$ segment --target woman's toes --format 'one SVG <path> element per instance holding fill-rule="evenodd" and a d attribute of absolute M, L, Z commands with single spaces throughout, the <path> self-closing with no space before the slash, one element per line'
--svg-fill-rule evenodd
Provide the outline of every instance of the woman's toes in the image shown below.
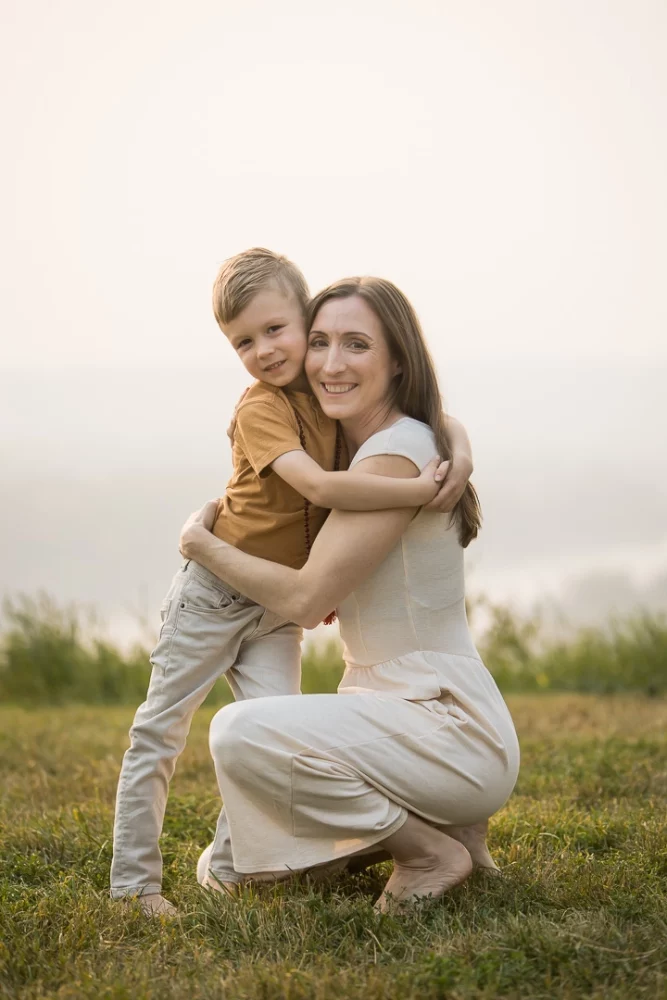
<path fill-rule="evenodd" d="M 202 887 L 224 895 L 233 896 L 238 893 L 239 883 L 233 882 L 220 882 L 213 876 L 209 872 L 200 883 Z"/>
<path fill-rule="evenodd" d="M 204 849 L 198 860 L 197 867 L 197 880 L 200 885 L 204 885 L 208 873 L 210 857 L 213 849 L 213 842 Z"/>

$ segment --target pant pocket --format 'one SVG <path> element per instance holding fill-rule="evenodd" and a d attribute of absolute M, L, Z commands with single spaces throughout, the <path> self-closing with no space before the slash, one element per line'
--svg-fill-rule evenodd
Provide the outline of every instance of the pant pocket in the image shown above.
<path fill-rule="evenodd" d="M 160 611 L 161 624 L 158 636 L 158 642 L 167 634 L 171 633 L 175 630 L 178 607 L 179 602 L 173 598 L 168 598 L 161 604 Z"/>
<path fill-rule="evenodd" d="M 178 600 L 180 609 L 204 613 L 215 613 L 229 608 L 236 601 L 236 596 L 224 589 L 210 584 L 194 572 L 189 572 Z"/>

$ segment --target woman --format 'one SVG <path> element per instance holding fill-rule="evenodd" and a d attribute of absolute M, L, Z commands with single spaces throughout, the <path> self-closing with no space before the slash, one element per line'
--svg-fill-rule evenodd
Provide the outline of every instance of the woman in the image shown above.
<path fill-rule="evenodd" d="M 181 550 L 257 602 L 306 627 L 313 627 L 337 606 L 346 664 L 338 695 L 288 696 L 227 705 L 211 721 L 211 748 L 230 826 L 235 868 L 240 873 L 287 873 L 380 848 L 394 859 L 394 869 L 378 905 L 428 895 L 439 896 L 469 876 L 473 860 L 464 843 L 485 863 L 484 822 L 505 803 L 515 784 L 520 758 L 512 719 L 493 680 L 479 658 L 466 625 L 462 550 L 477 533 L 480 517 L 475 490 L 468 486 L 452 517 L 412 509 L 369 512 L 332 512 L 316 539 L 306 566 L 297 571 L 247 555 L 206 531 L 208 508 L 185 525 Z M 306 370 L 313 390 L 327 416 L 339 419 L 353 462 L 362 471 L 391 476 L 415 477 L 436 453 L 447 455 L 440 399 L 434 368 L 413 308 L 395 285 L 378 278 L 356 278 L 335 283 L 313 299 Z"/>

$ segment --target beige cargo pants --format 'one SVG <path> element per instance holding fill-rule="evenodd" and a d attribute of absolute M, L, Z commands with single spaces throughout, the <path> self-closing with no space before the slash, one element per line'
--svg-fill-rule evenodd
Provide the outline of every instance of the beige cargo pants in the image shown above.
<path fill-rule="evenodd" d="M 300 693 L 302 629 L 240 595 L 198 564 L 188 560 L 175 576 L 161 610 L 162 624 L 158 642 L 151 656 L 152 672 L 146 700 L 138 709 L 130 733 L 130 746 L 124 755 L 117 792 L 111 882 L 112 898 L 161 892 L 162 859 L 158 843 L 164 819 L 169 783 L 187 738 L 193 716 L 221 674 L 225 676 L 237 701 L 274 695 L 292 695 Z M 233 882 L 241 878 L 234 870 L 227 820 L 222 809 L 219 818 L 208 870 L 220 881 Z"/>

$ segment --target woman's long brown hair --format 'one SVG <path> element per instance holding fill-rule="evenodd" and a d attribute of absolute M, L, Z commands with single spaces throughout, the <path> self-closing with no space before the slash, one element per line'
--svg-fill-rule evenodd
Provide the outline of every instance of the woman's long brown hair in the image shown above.
<path fill-rule="evenodd" d="M 445 459 L 451 459 L 451 452 L 446 435 L 446 417 L 444 413 L 434 365 L 415 311 L 405 296 L 397 287 L 387 280 L 370 276 L 343 279 L 327 287 L 311 300 L 307 315 L 308 329 L 310 329 L 320 308 L 329 300 L 358 296 L 364 300 L 382 323 L 391 354 L 402 369 L 395 378 L 392 398 L 389 402 L 406 415 L 429 425 L 434 433 L 439 454 Z M 453 513 L 461 545 L 465 547 L 477 536 L 481 523 L 481 509 L 475 488 L 469 482 Z"/>

